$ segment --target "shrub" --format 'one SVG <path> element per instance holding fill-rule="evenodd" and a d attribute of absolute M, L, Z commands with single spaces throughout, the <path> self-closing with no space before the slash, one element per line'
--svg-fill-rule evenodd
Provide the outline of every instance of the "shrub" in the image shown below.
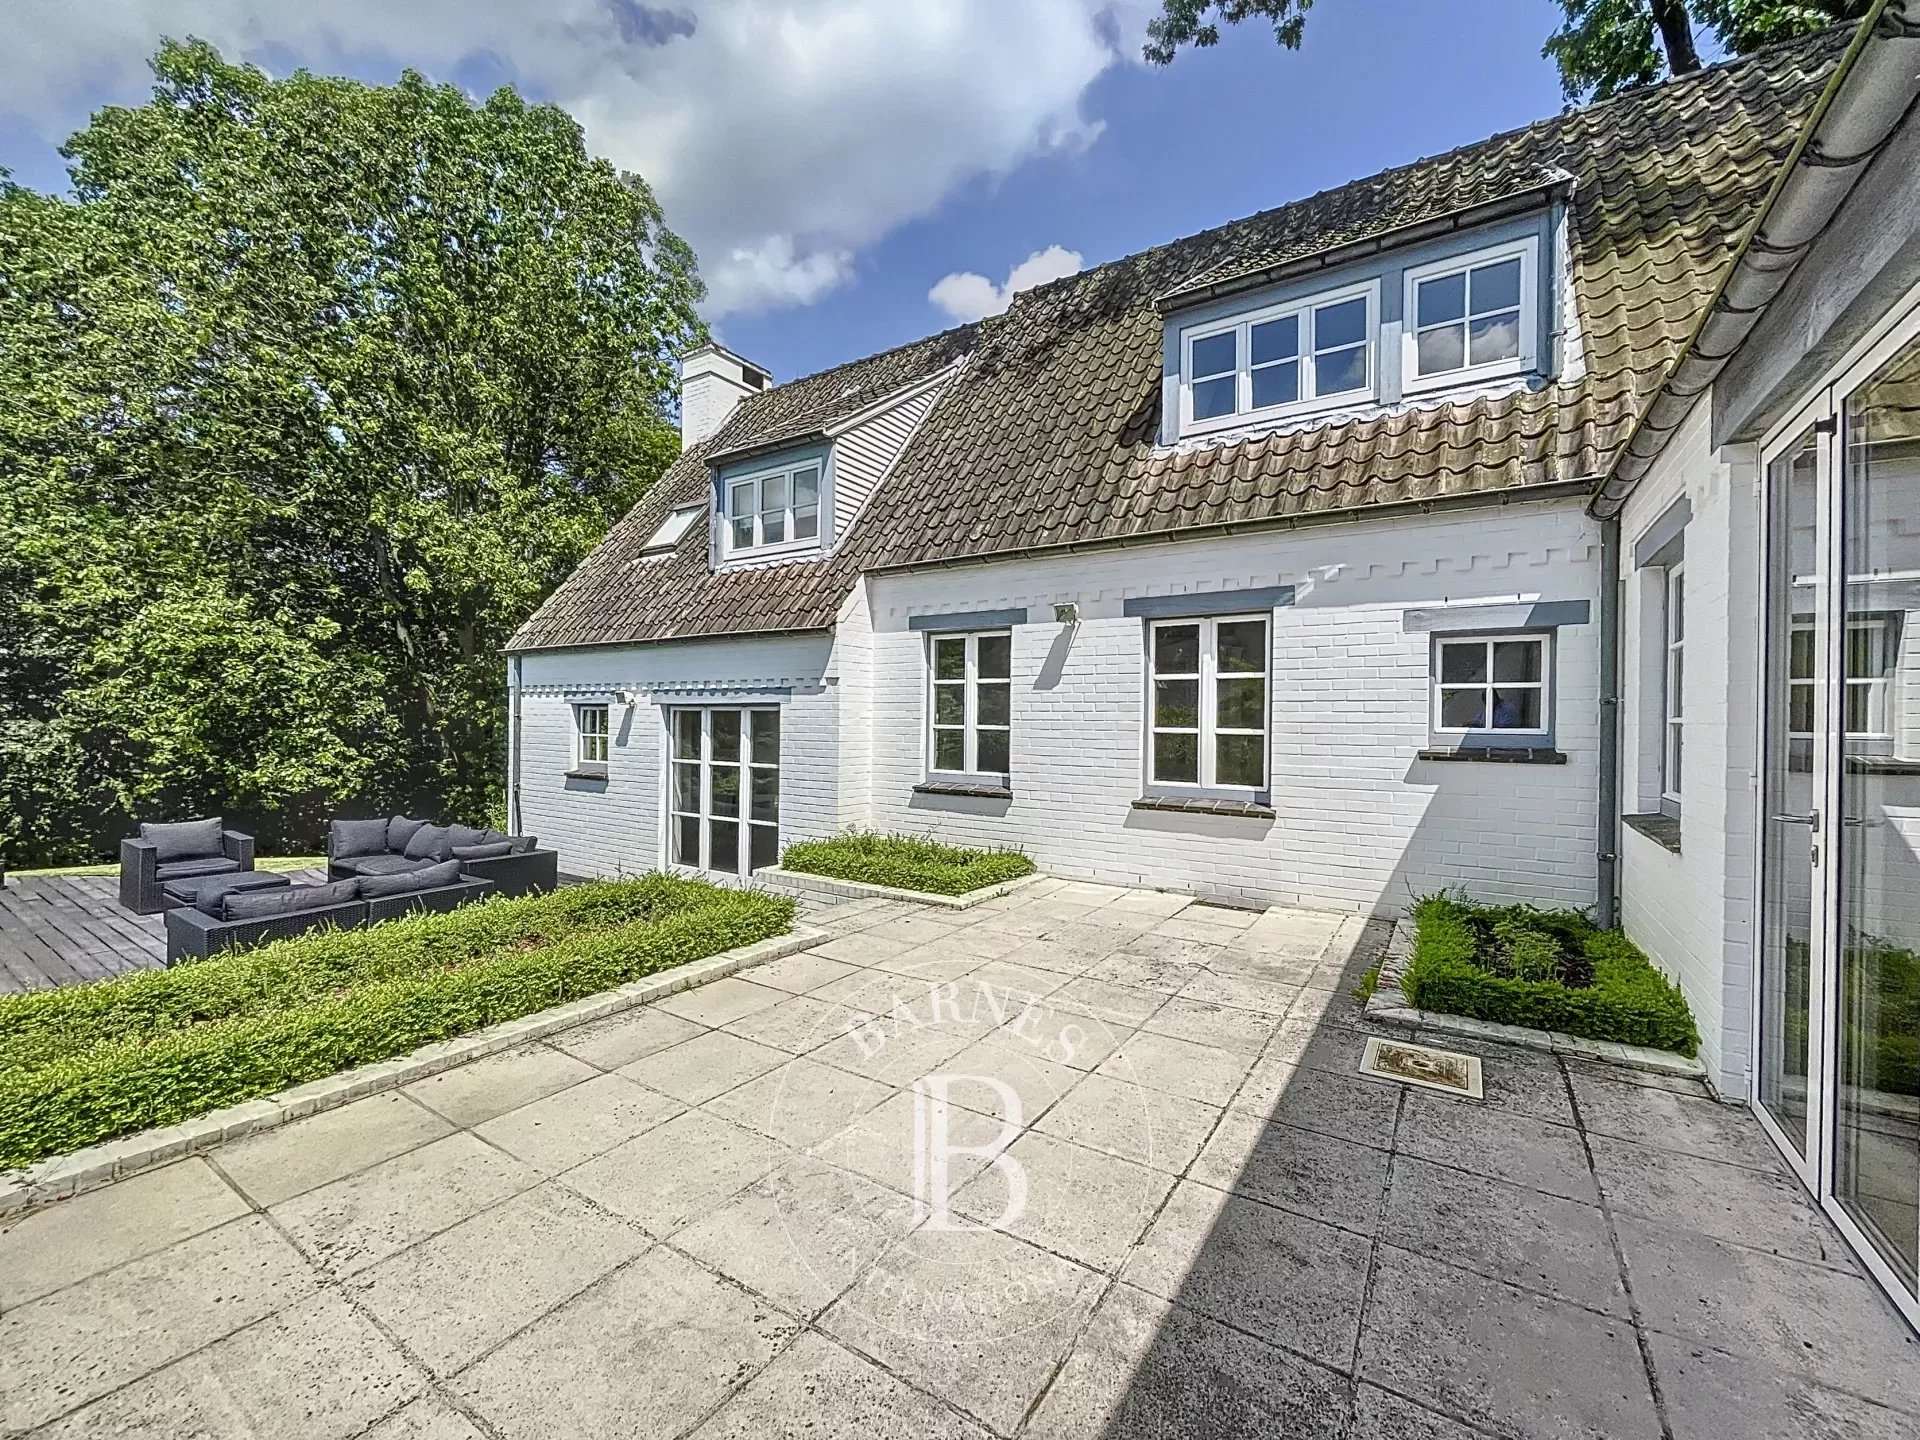
<path fill-rule="evenodd" d="M 1618 930 L 1601 930 L 1578 911 L 1544 911 L 1525 906 L 1484 907 L 1447 894 L 1424 896 L 1413 906 L 1416 926 L 1412 955 L 1401 985 L 1409 1003 L 1418 1008 L 1525 1027 L 1695 1054 L 1700 1040 L 1684 995 Z"/>
<path fill-rule="evenodd" d="M 928 839 L 854 831 L 823 841 L 798 843 L 787 847 L 780 862 L 786 870 L 948 896 L 957 895 L 1031 874 L 1035 867 L 1029 858 L 1017 851 L 993 851 L 945 845 Z"/>
<path fill-rule="evenodd" d="M 792 925 L 791 900 L 654 874 L 637 880 L 568 887 L 548 895 L 488 902 L 446 914 L 416 916 L 359 931 L 318 933 L 163 971 L 145 972 L 90 986 L 0 999 L 0 1167 L 16 1166 L 151 1126 L 163 1125 L 616 987 L 632 980 L 781 933 Z"/>

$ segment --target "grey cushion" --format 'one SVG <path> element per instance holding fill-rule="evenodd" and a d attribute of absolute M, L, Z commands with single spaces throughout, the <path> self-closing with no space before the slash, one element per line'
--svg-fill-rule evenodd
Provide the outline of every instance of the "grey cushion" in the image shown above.
<path fill-rule="evenodd" d="M 505 842 L 509 842 L 512 838 L 504 832 L 490 828 L 484 832 L 483 839 L 477 843 L 488 844 L 493 844 Z"/>
<path fill-rule="evenodd" d="M 240 871 L 240 862 L 226 857 L 206 858 L 180 860 L 159 864 L 156 868 L 156 878 L 161 882 Z"/>
<path fill-rule="evenodd" d="M 407 843 L 404 852 L 408 858 L 441 861 L 450 858 L 450 833 L 448 827 L 425 824 L 417 829 Z"/>
<path fill-rule="evenodd" d="M 532 836 L 515 836 L 509 837 L 513 853 L 528 853 L 535 849 L 537 842 L 537 838 Z"/>
<path fill-rule="evenodd" d="M 160 863 L 206 857 L 220 857 L 223 852 L 223 820 L 219 816 L 207 819 L 159 824 L 142 823 L 139 828 L 139 838 L 154 845 L 157 859 Z"/>
<path fill-rule="evenodd" d="M 347 904 L 357 899 L 359 880 L 349 879 L 316 886 L 291 886 L 287 888 L 230 893 L 224 899 L 224 915 L 227 920 L 256 920 Z"/>
<path fill-rule="evenodd" d="M 337 860 L 351 857 L 386 853 L 389 822 L 383 818 L 355 820 L 335 820 L 330 823 L 329 857 Z"/>
<path fill-rule="evenodd" d="M 500 857 L 512 853 L 512 845 L 508 840 L 497 843 L 468 845 L 456 845 L 451 848 L 451 855 L 458 860 L 479 860 Z"/>
<path fill-rule="evenodd" d="M 449 861 L 422 867 L 409 872 L 389 875 L 364 877 L 359 881 L 361 897 L 367 899 L 376 899 L 442 887 L 458 883 L 461 879 L 459 861 Z"/>
<path fill-rule="evenodd" d="M 403 816 L 390 817 L 387 823 L 387 835 L 385 849 L 396 855 L 404 853 L 407 845 L 417 831 L 428 822 Z"/>
<path fill-rule="evenodd" d="M 448 827 L 450 845 L 457 847 L 468 847 L 488 843 L 487 832 L 483 829 L 478 829 L 458 823 L 453 823 Z"/>
<path fill-rule="evenodd" d="M 412 872 L 434 862 L 391 854 L 382 854 L 371 856 L 355 857 L 339 863 L 339 867 L 359 876 L 386 875 Z"/>

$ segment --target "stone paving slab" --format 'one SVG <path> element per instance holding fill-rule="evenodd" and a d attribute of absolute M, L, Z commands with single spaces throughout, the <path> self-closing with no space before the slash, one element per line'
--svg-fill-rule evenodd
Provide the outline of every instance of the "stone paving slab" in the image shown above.
<path fill-rule="evenodd" d="M 810 916 L 832 937 L 674 1013 L 654 1003 L 519 1040 L 478 1061 L 5 1221 L 0 1242 L 0 1433 L 70 1436 L 316 1436 L 346 1440 L 792 1437 L 1011 1440 L 1316 1437 L 1332 1440 L 1530 1440 L 1542 1436 L 1888 1440 L 1920 1430 L 1920 1349 L 1741 1116 L 1682 1079 L 1591 1070 L 1578 1058 L 1478 1044 L 1489 1093 L 1481 1105 L 1356 1076 L 1370 1023 L 1347 993 L 1383 943 L 1384 927 L 1354 917 L 1233 911 L 1050 878 L 936 921 L 894 901 L 863 900 Z M 945 1135 L 946 1190 L 935 1184 L 937 1136 Z"/>

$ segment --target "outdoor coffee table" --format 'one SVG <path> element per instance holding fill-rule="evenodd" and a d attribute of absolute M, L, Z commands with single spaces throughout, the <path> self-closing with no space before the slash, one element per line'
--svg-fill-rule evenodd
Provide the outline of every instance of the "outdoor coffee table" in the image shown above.
<path fill-rule="evenodd" d="M 193 906 L 228 893 L 286 887 L 291 881 L 287 874 L 274 872 L 240 871 L 201 877 L 191 877 L 165 882 L 162 889 L 169 906 Z"/>

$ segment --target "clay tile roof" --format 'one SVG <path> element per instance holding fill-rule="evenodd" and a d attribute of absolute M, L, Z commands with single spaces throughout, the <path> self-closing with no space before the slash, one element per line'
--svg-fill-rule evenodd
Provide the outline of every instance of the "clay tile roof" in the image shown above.
<path fill-rule="evenodd" d="M 764 392 L 744 402 L 708 445 L 687 453 L 512 640 L 515 649 L 827 627 L 860 571 L 1010 554 L 1064 544 L 1098 543 L 1600 477 L 1674 361 L 1851 33 L 1843 27 L 1420 161 L 1021 293 L 1005 314 Z M 1164 304 L 1363 241 L 1390 243 L 1396 230 L 1563 185 L 1582 368 L 1541 388 L 1407 407 L 1204 445 L 1159 445 Z M 691 531 L 670 559 L 640 559 L 637 552 L 670 508 L 707 497 L 709 459 L 804 437 L 963 356 L 967 357 L 836 554 L 827 559 L 708 574 L 705 529 Z"/>

